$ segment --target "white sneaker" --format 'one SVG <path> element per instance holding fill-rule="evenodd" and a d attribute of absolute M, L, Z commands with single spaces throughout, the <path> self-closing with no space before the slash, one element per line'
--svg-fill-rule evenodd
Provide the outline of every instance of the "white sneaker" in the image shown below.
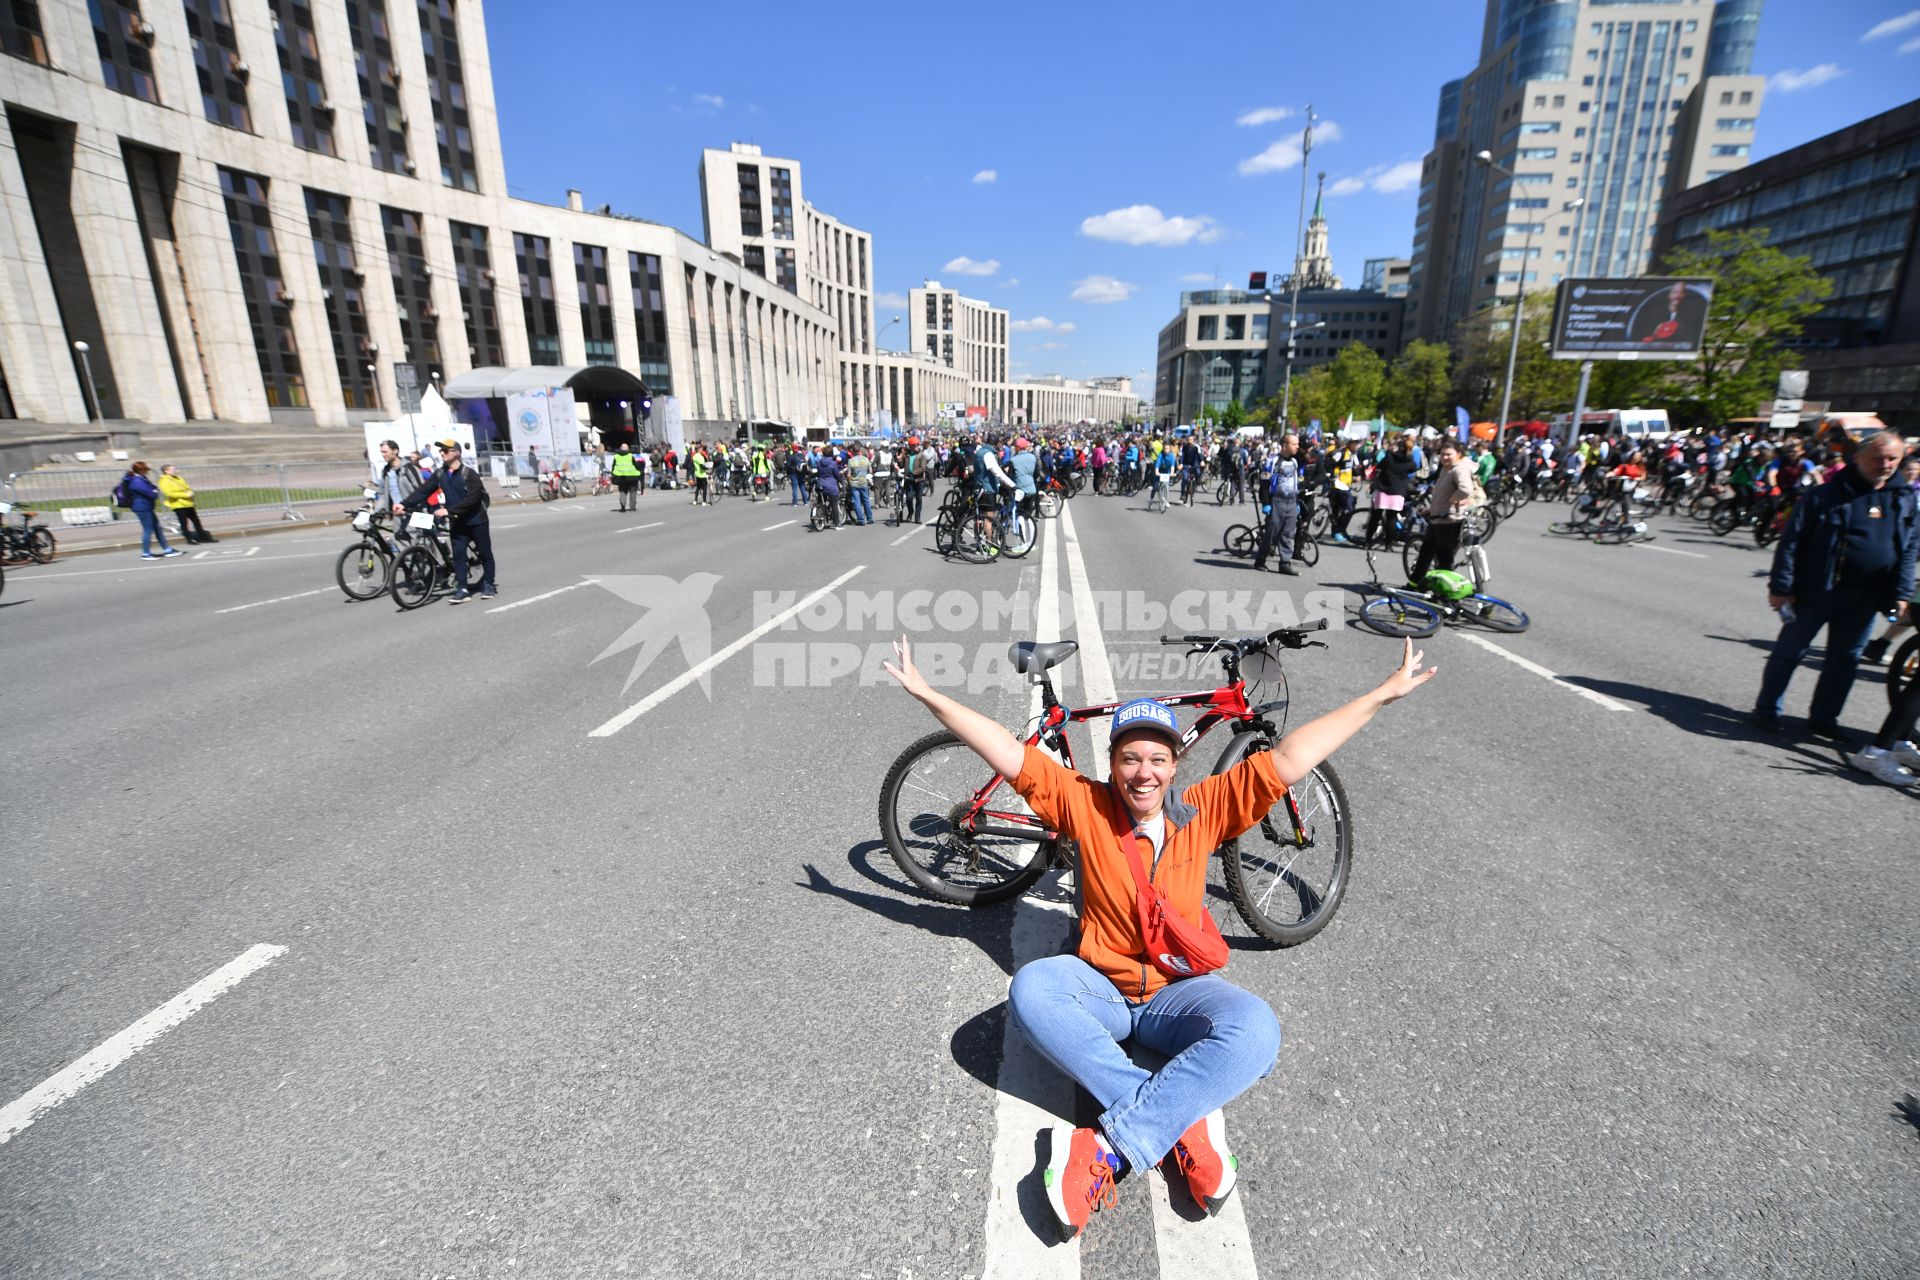
<path fill-rule="evenodd" d="M 1901 765 L 1920 773 L 1920 747 L 1910 740 L 1904 740 L 1895 743 L 1892 747 L 1887 749 L 1888 754 Z"/>
<path fill-rule="evenodd" d="M 1920 775 L 1904 767 L 1899 759 L 1890 751 L 1869 745 L 1847 758 L 1853 767 L 1869 774 L 1882 783 L 1898 786 L 1911 786 L 1920 782 Z"/>

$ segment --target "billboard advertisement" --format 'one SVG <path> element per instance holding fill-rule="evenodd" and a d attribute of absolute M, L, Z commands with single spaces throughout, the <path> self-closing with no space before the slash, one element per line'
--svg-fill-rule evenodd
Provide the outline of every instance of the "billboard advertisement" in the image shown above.
<path fill-rule="evenodd" d="M 1711 278 L 1638 277 L 1619 279 L 1569 279 L 1559 284 L 1552 328 L 1552 347 L 1555 358 L 1590 360 L 1691 359 L 1699 355 L 1715 284 Z"/>

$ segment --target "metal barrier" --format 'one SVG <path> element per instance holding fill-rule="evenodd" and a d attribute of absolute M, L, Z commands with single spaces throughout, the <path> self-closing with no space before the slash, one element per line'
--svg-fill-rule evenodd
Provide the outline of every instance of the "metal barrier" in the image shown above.
<path fill-rule="evenodd" d="M 178 473 L 193 489 L 195 506 L 201 513 L 280 511 L 283 520 L 300 520 L 297 504 L 327 501 L 358 502 L 371 475 L 364 461 L 210 465 L 181 469 Z M 0 488 L 14 505 L 45 513 L 59 512 L 67 525 L 102 523 L 117 518 L 110 495 L 126 470 L 118 467 L 58 467 L 11 474 Z M 148 475 L 157 485 L 159 474 L 156 469 Z"/>

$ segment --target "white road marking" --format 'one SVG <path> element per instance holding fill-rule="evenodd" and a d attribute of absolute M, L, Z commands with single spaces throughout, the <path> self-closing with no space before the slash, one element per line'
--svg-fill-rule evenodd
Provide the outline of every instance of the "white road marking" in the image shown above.
<path fill-rule="evenodd" d="M 914 537 L 932 526 L 922 523 L 912 528 L 889 543 L 890 546 L 897 546 Z"/>
<path fill-rule="evenodd" d="M 1157 1171 L 1138 1170 L 1133 1175 L 1150 1183 L 1157 1253 L 1162 1276 L 1202 1275 L 1223 1280 L 1252 1280 L 1257 1271 L 1244 1209 L 1247 1190 L 1243 1184 L 1216 1216 L 1189 1223 L 1175 1212 L 1167 1189 Z M 1116 701 L 1117 693 L 1104 638 L 1069 505 L 1064 503 L 1057 521 L 1063 526 L 1079 650 L 1081 682 L 1086 701 L 1096 704 Z M 1097 765 L 1108 757 L 1110 720 L 1089 721 L 1093 742 L 1086 765 Z"/>
<path fill-rule="evenodd" d="M 639 531 L 660 526 L 665 522 L 660 522 L 656 521 L 645 524 L 618 529 L 613 532 L 620 533 Z"/>
<path fill-rule="evenodd" d="M 65 1102 L 155 1041 L 160 1036 L 264 966 L 288 951 L 284 946 L 258 944 L 210 974 L 0 1110 L 0 1146 L 33 1124 L 40 1116 Z"/>
<path fill-rule="evenodd" d="M 836 579 L 806 596 L 676 678 L 592 731 L 589 737 L 609 737 L 623 729 L 641 716 L 734 655 L 768 632 L 783 624 L 863 571 L 866 566 L 857 565 Z"/>
<path fill-rule="evenodd" d="M 275 604 L 338 590 L 338 587 L 331 586 L 262 601 L 216 610 L 215 614 L 226 614 Z"/>
<path fill-rule="evenodd" d="M 140 571 L 142 564 L 152 562 L 139 562 L 118 568 L 97 570 L 61 571 L 50 573 L 31 572 L 21 581 L 36 581 L 81 576 L 92 576 Z M 338 551 L 328 551 L 279 556 L 268 556 L 250 559 L 215 560 L 204 562 L 205 567 L 249 565 L 269 563 L 281 560 L 307 558 L 337 557 Z M 178 564 L 183 567 L 200 563 L 190 559 L 181 559 Z"/>
<path fill-rule="evenodd" d="M 236 548 L 215 550 L 207 549 L 192 554 L 191 558 L 196 561 L 205 560 L 209 558 L 243 558 L 252 556 L 258 553 L 261 549 L 260 545 L 256 544 L 245 548 Z"/>
<path fill-rule="evenodd" d="M 1695 558 L 1709 558 L 1706 554 L 1690 552 L 1676 549 L 1656 546 L 1645 543 L 1629 543 L 1628 545 L 1636 549 L 1659 552 Z"/>
<path fill-rule="evenodd" d="M 496 531 L 511 529 L 522 527 L 524 522 L 514 522 L 503 524 L 496 524 L 492 525 L 492 529 Z"/>
<path fill-rule="evenodd" d="M 539 602 L 598 582 L 598 578 L 589 578 L 584 581 L 538 595 L 486 610 L 487 614 L 495 614 Z"/>
<path fill-rule="evenodd" d="M 766 532 L 775 530 L 789 526 L 798 523 L 797 518 L 784 521 L 771 526 L 764 527 L 761 531 Z"/>
<path fill-rule="evenodd" d="M 1541 677 L 1607 709 L 1621 711 L 1631 711 L 1631 707 L 1591 690 L 1569 682 L 1550 670 L 1477 635 L 1464 631 L 1456 631 L 1459 638 L 1491 652 Z"/>

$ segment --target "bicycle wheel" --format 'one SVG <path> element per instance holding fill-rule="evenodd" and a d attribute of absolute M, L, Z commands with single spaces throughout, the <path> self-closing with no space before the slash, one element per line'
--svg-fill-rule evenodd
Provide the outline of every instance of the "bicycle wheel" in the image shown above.
<path fill-rule="evenodd" d="M 810 505 L 808 520 L 809 529 L 816 532 L 821 531 L 830 523 L 830 517 L 827 517 L 823 511 L 820 503 L 816 501 Z"/>
<path fill-rule="evenodd" d="M 1039 498 L 1039 514 L 1041 518 L 1054 518 L 1058 516 L 1062 501 L 1060 494 L 1052 489 L 1042 493 Z"/>
<path fill-rule="evenodd" d="M 341 590 L 351 600 L 362 601 L 374 598 L 387 591 L 392 557 L 376 543 L 363 541 L 343 550 L 336 564 L 336 578 Z"/>
<path fill-rule="evenodd" d="M 993 774 L 956 735 L 943 729 L 907 746 L 887 773 L 880 792 L 879 815 L 882 836 L 895 863 L 925 894 L 944 902 L 973 907 L 1006 900 L 1025 892 L 1046 871 L 1055 841 L 1009 784 Z"/>
<path fill-rule="evenodd" d="M 1526 631 L 1530 625 L 1530 618 L 1524 611 L 1506 601 L 1480 593 L 1476 594 L 1463 603 L 1466 607 L 1463 616 L 1468 620 L 1499 632 L 1514 634 Z"/>
<path fill-rule="evenodd" d="M 29 554 L 36 563 L 43 564 L 51 563 L 55 556 L 55 539 L 53 534 L 44 527 L 34 527 L 28 535 L 27 548 Z"/>
<path fill-rule="evenodd" d="M 389 592 L 400 609 L 407 610 L 417 608 L 427 603 L 433 597 L 439 575 L 438 566 L 433 553 L 423 546 L 407 547 L 394 562 L 390 572 Z"/>
<path fill-rule="evenodd" d="M 1713 508 L 1707 518 L 1708 526 L 1715 535 L 1723 537 L 1730 533 L 1739 524 L 1742 513 L 1730 503 L 1720 503 Z"/>
<path fill-rule="evenodd" d="M 1890 705 L 1896 705 L 1914 681 L 1920 680 L 1920 634 L 1908 638 L 1889 660 L 1886 684 L 1886 690 Z"/>
<path fill-rule="evenodd" d="M 571 476 L 563 476 L 560 487 L 562 497 L 571 498 L 576 495 L 575 482 Z"/>
<path fill-rule="evenodd" d="M 1310 533 L 1303 533 L 1296 538 L 1295 557 L 1299 562 L 1311 568 L 1318 564 L 1320 557 L 1319 541 Z"/>
<path fill-rule="evenodd" d="M 1344 899 L 1352 875 L 1352 818 L 1344 788 L 1331 764 L 1322 762 L 1296 784 L 1250 829 L 1220 847 L 1225 881 L 1239 916 L 1258 934 L 1281 947 L 1296 946 L 1311 939 L 1328 925 Z M 1242 734 L 1229 744 L 1214 772 L 1221 773 L 1243 761 L 1252 751 L 1270 749 L 1271 743 L 1261 734 Z"/>
<path fill-rule="evenodd" d="M 1360 622 L 1381 634 L 1396 637 L 1424 638 L 1433 635 L 1441 625 L 1441 615 L 1430 606 L 1420 601 L 1396 595 L 1381 595 L 1373 597 L 1364 603 L 1359 612 Z"/>
<path fill-rule="evenodd" d="M 1570 522 L 1553 522 L 1548 525 L 1548 533 L 1565 536 L 1587 536 L 1592 532 L 1589 525 Z"/>
<path fill-rule="evenodd" d="M 1228 505 L 1231 494 L 1231 483 L 1227 481 L 1221 481 L 1217 487 L 1215 493 L 1216 504 L 1222 506 Z"/>
<path fill-rule="evenodd" d="M 485 575 L 485 566 L 470 544 L 468 550 L 465 583 L 465 589 L 469 592 L 478 592 L 484 583 Z"/>
<path fill-rule="evenodd" d="M 1036 543 L 1038 524 L 1035 517 L 1022 509 L 1017 509 L 1014 513 L 995 523 L 993 534 L 995 543 L 1001 553 L 1010 558 L 1024 558 Z"/>
<path fill-rule="evenodd" d="M 1468 510 L 1462 521 L 1461 546 L 1489 542 L 1497 529 L 1501 518 L 1500 513 L 1491 505 Z"/>
<path fill-rule="evenodd" d="M 550 502 L 554 500 L 557 495 L 555 488 L 552 484 L 541 484 L 539 487 L 539 496 L 541 501 L 546 502 Z"/>
<path fill-rule="evenodd" d="M 1243 524 L 1235 524 L 1228 527 L 1223 539 L 1225 551 L 1238 558 L 1251 558 L 1256 552 L 1258 541 L 1258 534 L 1251 526 Z"/>

